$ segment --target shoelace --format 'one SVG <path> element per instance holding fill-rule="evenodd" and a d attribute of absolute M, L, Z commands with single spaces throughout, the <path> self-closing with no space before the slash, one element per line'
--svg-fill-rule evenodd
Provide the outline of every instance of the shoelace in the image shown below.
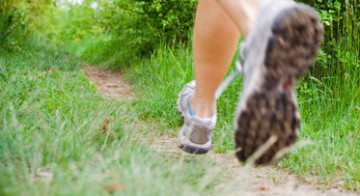
<path fill-rule="evenodd" d="M 215 98 L 218 99 L 224 91 L 234 79 L 237 76 L 243 74 L 243 70 L 242 65 L 240 62 L 241 61 L 236 61 L 235 66 L 236 64 L 236 70 L 231 73 L 221 84 L 218 88 L 215 93 Z"/>

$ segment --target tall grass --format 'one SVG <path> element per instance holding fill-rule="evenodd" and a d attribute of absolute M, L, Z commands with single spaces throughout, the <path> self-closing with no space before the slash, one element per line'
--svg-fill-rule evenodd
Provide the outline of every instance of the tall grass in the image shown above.
<path fill-rule="evenodd" d="M 154 131 L 152 126 L 145 126 L 138 130 L 130 125 L 139 123 L 138 116 L 142 115 L 132 107 L 137 102 L 127 103 L 105 99 L 96 92 L 96 86 L 90 82 L 80 68 L 80 60 L 55 48 L 46 48 L 50 45 L 36 39 L 23 44 L 23 54 L 9 53 L 3 50 L 0 59 L 0 191 L 0 195 L 179 195 L 200 195 L 204 194 L 215 195 L 221 194 L 221 190 L 215 190 L 215 186 L 224 171 L 218 169 L 214 170 L 213 163 L 204 157 L 186 156 L 180 156 L 176 159 L 165 159 L 160 155 L 149 148 L 149 141 L 142 137 L 142 133 Z"/>

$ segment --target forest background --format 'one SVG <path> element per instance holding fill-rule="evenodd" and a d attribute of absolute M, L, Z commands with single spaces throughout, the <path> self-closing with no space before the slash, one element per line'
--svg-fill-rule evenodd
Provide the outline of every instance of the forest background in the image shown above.
<path fill-rule="evenodd" d="M 70 135 L 61 135 L 57 144 L 62 146 L 62 150 L 45 142 L 54 140 L 55 132 L 43 132 L 43 130 L 82 130 L 86 127 L 90 127 L 89 121 L 98 117 L 93 113 L 103 111 L 97 107 L 109 107 L 107 102 L 98 98 L 92 98 L 95 94 L 96 89 L 81 72 L 81 68 L 90 64 L 105 68 L 120 70 L 125 74 L 126 80 L 134 85 L 133 89 L 139 98 L 130 102 L 133 114 L 126 121 L 132 122 L 134 118 L 149 122 L 156 121 L 161 130 L 172 130 L 178 128 L 182 122 L 176 111 L 168 108 L 176 108 L 176 96 L 184 84 L 193 79 L 191 46 L 192 32 L 197 2 L 196 0 L 167 1 L 163 0 L 84 0 L 79 3 L 62 0 L 1 0 L 0 5 L 0 122 L 0 129 L 2 135 L 0 139 L 0 173 L 5 174 L 0 177 L 0 194 L 22 192 L 14 185 L 20 183 L 24 189 L 29 189 L 31 183 L 20 176 L 32 176 L 28 168 L 52 168 L 52 172 L 69 171 L 69 164 L 81 162 L 84 158 L 81 154 L 101 153 L 104 157 L 107 152 L 102 144 L 103 139 L 95 139 L 98 143 L 92 150 L 88 151 L 88 146 L 94 146 L 95 129 L 94 134 L 89 136 L 92 143 L 85 139 L 76 138 L 84 145 L 79 152 L 74 152 L 78 142 L 66 142 Z M 303 121 L 299 141 L 307 145 L 296 150 L 280 162 L 280 167 L 295 173 L 300 177 L 316 176 L 319 184 L 323 184 L 325 188 L 341 181 L 341 188 L 360 191 L 360 143 L 358 139 L 360 135 L 360 6 L 357 0 L 302 0 L 302 2 L 312 6 L 320 13 L 325 30 L 324 41 L 315 65 L 297 86 L 299 106 Z M 242 85 L 242 78 L 237 78 L 225 92 L 218 104 L 219 122 L 214 138 L 214 150 L 219 153 L 231 151 L 233 147 L 232 130 L 232 119 Z M 124 133 L 115 131 L 114 140 L 109 145 L 124 145 Z M 58 78 L 70 78 L 74 81 L 63 84 L 57 84 Z M 102 115 L 120 118 L 121 115 L 112 110 Z M 175 131 L 162 131 L 161 134 L 177 135 Z M 82 88 L 77 90 L 73 83 L 79 83 Z M 79 190 L 79 194 L 88 191 L 84 188 Z M 55 71 L 54 75 L 42 74 Z M 80 98 L 88 100 L 81 104 Z M 10 188 L 4 188 L 6 184 L 10 184 Z M 188 181 L 184 176 L 181 182 Z M 91 92 L 84 95 L 83 90 Z M 29 114 L 41 114 L 40 117 Z M 39 118 L 45 120 L 37 123 Z M 37 192 L 36 188 L 30 190 Z M 61 186 L 73 186 L 67 184 Z M 157 190 L 164 194 L 163 190 Z"/>

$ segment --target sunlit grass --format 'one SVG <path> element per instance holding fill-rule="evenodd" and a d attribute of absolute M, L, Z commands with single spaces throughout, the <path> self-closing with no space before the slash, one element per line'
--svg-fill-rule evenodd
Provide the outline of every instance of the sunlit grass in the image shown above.
<path fill-rule="evenodd" d="M 156 195 L 198 195 L 202 194 L 213 195 L 221 194 L 218 189 L 215 193 L 214 188 L 223 170 L 213 170 L 213 162 L 206 159 L 207 157 L 181 156 L 177 159 L 165 159 L 149 147 L 147 139 L 141 133 L 152 132 L 154 127 L 145 126 L 141 130 L 137 130 L 130 124 L 139 123 L 138 116 L 142 115 L 131 106 L 137 102 L 127 103 L 106 99 L 96 92 L 96 88 L 87 78 L 78 65 L 80 60 L 56 50 L 34 43 L 27 43 L 22 54 L 3 52 L 0 58 L 0 177 L 0 195 Z M 110 123 L 105 124 L 108 118 Z M 209 176 L 209 170 L 213 175 Z"/>

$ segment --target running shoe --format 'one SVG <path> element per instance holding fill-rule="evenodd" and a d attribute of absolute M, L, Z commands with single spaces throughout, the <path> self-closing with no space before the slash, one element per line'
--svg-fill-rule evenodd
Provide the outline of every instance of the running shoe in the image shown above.
<path fill-rule="evenodd" d="M 246 161 L 251 157 L 255 158 L 255 164 L 266 164 L 276 161 L 288 152 L 296 141 L 299 134 L 300 120 L 300 115 L 297 104 L 295 90 L 296 84 L 300 77 L 307 73 L 309 67 L 313 64 L 322 41 L 323 29 L 319 16 L 316 11 L 308 6 L 288 0 L 265 0 L 260 7 L 256 21 L 248 35 L 242 52 L 246 57 L 243 59 L 244 85 L 235 117 L 235 143 L 236 155 L 240 161 Z M 260 155 L 256 155 L 259 151 L 263 151 Z M 270 138 L 274 138 L 271 143 Z M 266 148 L 260 148 L 266 146 Z"/>
<path fill-rule="evenodd" d="M 183 149 L 186 152 L 198 154 L 203 154 L 208 152 L 211 148 L 211 139 L 216 123 L 217 116 L 216 112 L 211 118 L 203 119 L 197 116 L 193 111 L 190 104 L 190 100 L 194 93 L 196 84 L 195 81 L 192 81 L 185 85 L 185 86 L 181 92 L 179 93 L 177 102 L 178 108 L 179 113 L 183 116 L 184 120 L 184 124 L 179 133 L 179 147 Z"/>

